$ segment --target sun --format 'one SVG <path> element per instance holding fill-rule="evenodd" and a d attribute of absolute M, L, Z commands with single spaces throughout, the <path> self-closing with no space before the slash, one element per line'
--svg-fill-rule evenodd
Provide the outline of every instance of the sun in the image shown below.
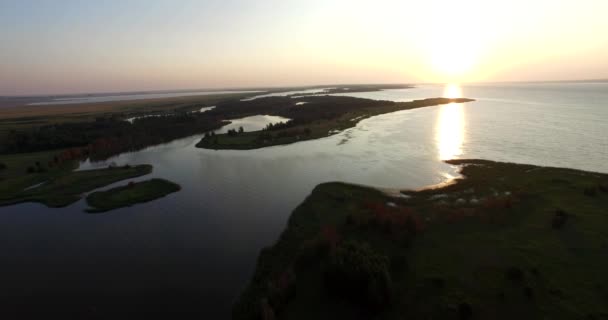
<path fill-rule="evenodd" d="M 475 53 L 461 46 L 453 45 L 439 48 L 435 48 L 431 54 L 431 65 L 436 74 L 450 78 L 450 80 L 458 80 L 451 78 L 465 76 L 471 71 L 475 61 Z"/>
<path fill-rule="evenodd" d="M 461 82 L 475 77 L 476 68 L 480 65 L 481 52 L 485 44 L 483 33 L 473 19 L 465 19 L 472 13 L 467 10 L 470 8 L 461 6 L 456 3 L 452 3 L 438 14 L 434 22 L 427 27 L 424 32 L 426 36 L 426 60 L 430 75 L 435 80 L 441 82 Z"/>

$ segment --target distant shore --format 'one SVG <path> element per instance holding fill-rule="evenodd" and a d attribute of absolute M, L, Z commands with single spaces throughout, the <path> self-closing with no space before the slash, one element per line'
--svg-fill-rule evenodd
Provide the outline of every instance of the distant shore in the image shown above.
<path fill-rule="evenodd" d="M 249 132 L 237 132 L 225 134 L 208 135 L 195 146 L 201 148 L 218 150 L 222 149 L 245 150 L 256 149 L 271 146 L 290 144 L 296 142 L 317 139 L 329 136 L 355 126 L 362 120 L 377 115 L 398 111 L 451 103 L 462 103 L 474 101 L 474 99 L 462 98 L 433 98 L 403 102 L 379 101 L 346 97 L 318 96 L 305 97 L 283 102 L 286 107 L 276 110 L 267 108 L 266 113 L 292 119 L 292 121 L 274 126 L 269 126 L 266 130 Z M 346 107 L 327 113 L 333 104 Z M 244 102 L 242 108 L 247 108 L 246 104 L 251 102 Z"/>

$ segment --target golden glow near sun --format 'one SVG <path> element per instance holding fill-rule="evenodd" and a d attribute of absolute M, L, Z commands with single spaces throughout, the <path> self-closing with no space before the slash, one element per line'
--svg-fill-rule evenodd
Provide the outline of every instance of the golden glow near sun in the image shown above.
<path fill-rule="evenodd" d="M 476 23 L 477 19 L 471 19 L 472 7 L 460 5 L 458 1 L 442 3 L 443 8 L 436 15 L 426 31 L 428 39 L 425 51 L 430 77 L 439 82 L 457 82 L 469 80 L 475 76 L 482 49 L 485 44 L 483 33 Z"/>
<path fill-rule="evenodd" d="M 431 55 L 431 63 L 435 72 L 436 72 L 450 80 L 458 80 L 467 75 L 467 73 L 471 71 L 476 59 L 475 54 L 466 48 L 452 47 L 434 50 Z"/>
<path fill-rule="evenodd" d="M 462 98 L 462 91 L 459 85 L 457 84 L 446 84 L 442 97 L 449 98 Z"/>
<path fill-rule="evenodd" d="M 463 104 L 455 103 L 440 106 L 439 115 L 436 123 L 435 130 L 436 134 L 435 138 L 438 152 L 439 160 L 447 160 L 457 158 L 462 154 L 462 147 L 465 137 L 464 131 L 465 127 L 465 121 L 463 108 Z M 444 90 L 443 96 L 453 98 L 463 96 L 459 86 L 454 84 L 447 84 Z"/>

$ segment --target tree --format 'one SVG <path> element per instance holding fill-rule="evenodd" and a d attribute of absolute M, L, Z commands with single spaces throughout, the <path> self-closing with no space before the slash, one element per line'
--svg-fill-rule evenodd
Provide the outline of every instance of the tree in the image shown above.
<path fill-rule="evenodd" d="M 351 241 L 345 241 L 336 247 L 336 249 L 331 254 L 325 276 L 325 281 L 328 288 L 333 293 L 373 310 L 379 310 L 388 304 L 390 299 L 390 294 L 391 280 L 389 272 L 389 260 L 386 256 L 376 253 L 368 244 Z"/>
<path fill-rule="evenodd" d="M 239 132 L 239 134 L 244 133 L 244 129 L 241 125 L 239 128 L 238 134 Z"/>

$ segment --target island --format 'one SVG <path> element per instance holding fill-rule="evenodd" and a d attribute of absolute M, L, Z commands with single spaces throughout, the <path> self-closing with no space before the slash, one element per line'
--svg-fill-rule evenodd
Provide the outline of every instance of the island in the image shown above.
<path fill-rule="evenodd" d="M 387 89 L 412 87 L 407 85 L 350 85 L 327 88 L 322 95 L 296 95 L 257 97 L 258 93 L 236 93 L 130 101 L 121 101 L 43 106 L 24 106 L 0 110 L 0 201 L 0 207 L 25 202 L 38 202 L 51 207 L 63 207 L 78 201 L 84 194 L 116 182 L 148 174 L 153 169 L 148 165 L 115 167 L 83 171 L 76 170 L 82 160 L 101 161 L 125 152 L 140 150 L 147 147 L 198 134 L 205 134 L 205 138 L 196 145 L 201 148 L 222 149 L 252 149 L 325 137 L 354 126 L 361 120 L 379 114 L 441 104 L 473 101 L 465 98 L 452 99 L 442 98 L 427 99 L 401 103 L 341 96 L 333 96 L 328 93 L 377 91 Z M 232 119 L 256 115 L 277 115 L 291 120 L 284 123 L 271 124 L 263 130 L 255 132 L 231 131 L 226 134 L 214 134 Z M 294 88 L 282 88 L 270 92 L 279 93 Z"/>
<path fill-rule="evenodd" d="M 97 213 L 109 211 L 114 209 L 126 207 L 141 203 L 148 202 L 178 191 L 182 188 L 178 184 L 162 179 L 152 179 L 140 182 L 131 182 L 126 185 L 110 189 L 106 191 L 100 191 L 89 194 L 86 199 L 87 203 L 91 208 L 86 210 L 90 213 Z"/>
<path fill-rule="evenodd" d="M 274 246 L 261 250 L 254 276 L 233 308 L 233 319 L 583 319 L 599 319 L 608 314 L 608 272 L 608 259 L 601 259 L 607 255 L 608 237 L 605 231 L 608 227 L 608 175 L 576 170 L 478 160 L 450 160 L 449 164 L 460 166 L 462 177 L 449 183 L 420 190 L 386 190 L 337 182 L 320 184 L 293 212 L 286 228 Z"/>
<path fill-rule="evenodd" d="M 377 115 L 399 111 L 451 103 L 462 103 L 475 100 L 466 98 L 433 98 L 403 102 L 384 101 L 349 97 L 324 95 L 326 96 L 311 96 L 295 98 L 283 97 L 270 97 L 247 101 L 232 101 L 218 104 L 216 108 L 207 112 L 211 115 L 222 115 L 231 117 L 261 114 L 279 116 L 290 119 L 286 122 L 268 125 L 264 130 L 251 132 L 232 131 L 222 134 L 215 134 L 211 132 L 204 137 L 196 146 L 200 148 L 213 149 L 235 149 L 244 150 L 261 148 L 270 146 L 290 144 L 295 142 L 316 139 L 326 137 L 355 126 L 359 121 Z"/>
<path fill-rule="evenodd" d="M 74 171 L 78 164 L 78 160 L 82 155 L 72 153 L 73 150 L 64 150 L 60 152 L 43 152 L 19 154 L 0 156 L 0 184 L 0 206 L 4 206 L 26 202 L 38 202 L 50 207 L 64 207 L 78 201 L 83 193 L 123 180 L 142 176 L 152 172 L 152 165 L 120 166 L 110 166 L 106 168 L 90 170 Z"/>
<path fill-rule="evenodd" d="M 413 85 L 399 84 L 376 84 L 378 85 L 373 84 L 369 85 L 342 85 L 323 89 L 322 93 L 308 93 L 294 94 L 289 96 L 304 96 L 308 95 L 329 94 L 336 94 L 345 93 L 349 94 L 354 93 L 373 92 L 385 90 L 396 89 L 410 89 L 415 87 Z"/>
<path fill-rule="evenodd" d="M 297 97 L 297 95 L 258 97 L 251 93 L 237 93 L 129 101 L 120 101 L 44 106 L 21 106 L 17 108 L 0 109 L 0 154 L 28 153 L 75 148 L 92 160 L 104 160 L 121 153 L 140 150 L 147 147 L 198 134 L 212 133 L 227 124 L 230 119 L 259 115 L 276 115 L 288 112 L 292 120 L 281 128 L 276 127 L 272 129 L 282 136 L 293 135 L 286 140 L 292 140 L 302 133 L 295 130 L 278 130 L 297 125 L 312 125 L 311 121 L 335 120 L 336 116 L 365 107 L 380 106 L 392 106 L 394 102 L 326 95 Z M 410 88 L 406 85 L 355 85 L 351 86 L 338 86 L 328 89 L 332 92 L 346 91 L 353 92 L 375 91 L 393 88 Z M 272 138 L 270 144 L 283 144 L 271 132 Z M 285 88 L 269 91 L 273 93 L 280 93 L 294 88 Z M 316 126 L 308 129 L 315 130 L 315 136 L 323 129 Z M 233 148 L 220 142 L 217 148 Z M 251 143 L 246 142 L 233 147 L 238 148 Z M 215 139 L 200 144 L 203 148 Z M 233 140 L 225 143 L 232 145 Z M 303 105 L 297 103 L 310 102 Z M 299 110 L 291 110 L 297 106 Z M 309 132 L 303 127 L 304 133 Z M 224 140 L 218 136 L 217 140 Z"/>

